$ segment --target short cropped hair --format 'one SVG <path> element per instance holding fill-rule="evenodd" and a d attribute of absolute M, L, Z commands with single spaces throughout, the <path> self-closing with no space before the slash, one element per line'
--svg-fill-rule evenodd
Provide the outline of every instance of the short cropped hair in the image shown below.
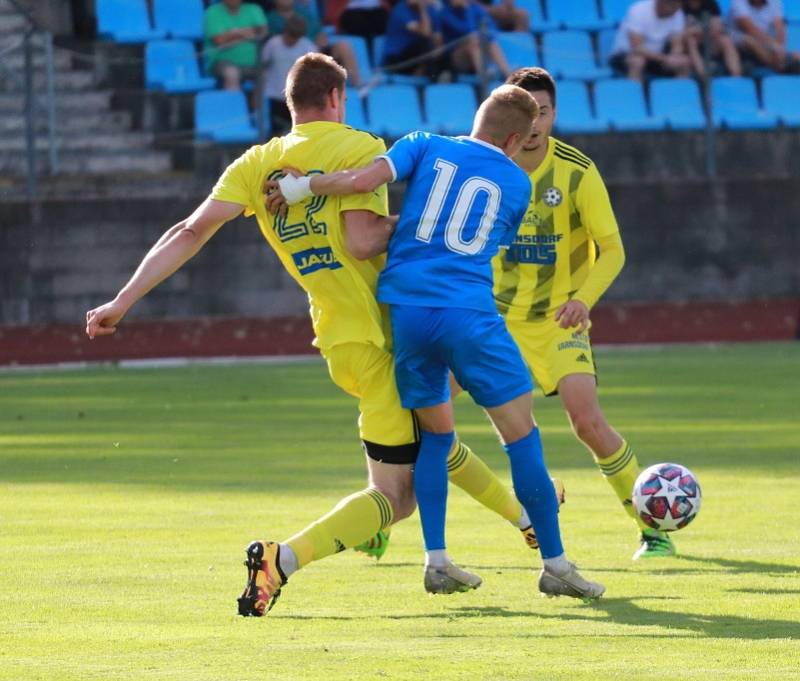
<path fill-rule="evenodd" d="M 534 98 L 525 90 L 514 85 L 504 84 L 493 90 L 487 99 L 480 106 L 475 119 L 476 127 L 482 132 L 499 141 L 505 140 L 509 135 L 516 133 L 523 137 L 527 137 L 530 132 L 533 121 L 538 115 L 538 106 Z"/>
<path fill-rule="evenodd" d="M 525 67 L 514 70 L 508 77 L 505 82 L 522 88 L 529 92 L 540 91 L 545 91 L 549 93 L 553 108 L 556 108 L 556 87 L 555 82 L 550 73 L 541 67 Z"/>
<path fill-rule="evenodd" d="M 285 90 L 286 94 L 287 105 L 291 112 L 312 109 L 322 109 L 325 105 L 325 98 L 332 89 L 344 92 L 347 74 L 345 69 L 329 56 L 320 53 L 312 52 L 299 57 L 288 73 Z"/>

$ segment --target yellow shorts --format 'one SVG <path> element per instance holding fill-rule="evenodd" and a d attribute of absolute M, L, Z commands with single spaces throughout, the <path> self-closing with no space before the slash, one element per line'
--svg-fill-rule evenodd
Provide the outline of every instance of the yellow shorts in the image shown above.
<path fill-rule="evenodd" d="M 532 371 L 535 380 L 546 396 L 557 394 L 558 383 L 564 377 L 571 374 L 588 374 L 597 376 L 588 331 L 580 333 L 575 329 L 562 329 L 552 318 L 541 321 L 506 320 L 507 326 L 512 336 L 518 345 L 522 354 Z"/>
<path fill-rule="evenodd" d="M 411 411 L 402 408 L 395 381 L 394 360 L 392 354 L 369 343 L 346 343 L 323 350 L 323 355 L 326 359 L 331 377 L 336 385 L 349 394 L 359 399 L 360 416 L 358 421 L 360 437 L 366 443 L 374 443 L 380 446 L 393 447 L 417 443 L 415 423 Z M 373 458 L 377 458 L 372 451 L 367 451 Z M 402 461 L 391 461 L 387 462 L 399 463 Z"/>

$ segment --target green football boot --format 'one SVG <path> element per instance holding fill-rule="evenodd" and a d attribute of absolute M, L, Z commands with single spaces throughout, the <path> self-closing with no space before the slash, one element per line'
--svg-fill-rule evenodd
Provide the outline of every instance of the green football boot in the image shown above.
<path fill-rule="evenodd" d="M 380 531 L 368 540 L 354 547 L 355 551 L 364 553 L 373 558 L 380 560 L 387 550 L 390 536 L 390 527 Z"/>
<path fill-rule="evenodd" d="M 641 544 L 631 559 L 636 560 L 642 558 L 652 558 L 674 556 L 677 554 L 676 548 L 668 533 L 655 530 L 644 530 L 641 536 Z"/>

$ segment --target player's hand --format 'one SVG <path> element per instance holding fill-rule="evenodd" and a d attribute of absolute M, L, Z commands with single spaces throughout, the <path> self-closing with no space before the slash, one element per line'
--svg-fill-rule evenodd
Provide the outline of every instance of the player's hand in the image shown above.
<path fill-rule="evenodd" d="M 264 190 L 266 197 L 266 205 L 267 209 L 271 214 L 275 215 L 279 214 L 285 216 L 289 206 L 302 200 L 290 201 L 287 196 L 283 191 L 282 187 L 286 185 L 285 178 L 300 178 L 304 176 L 296 169 L 289 167 L 282 169 L 283 177 L 275 179 L 267 180 L 264 185 Z M 302 198 L 306 198 L 310 195 L 310 193 Z"/>
<path fill-rule="evenodd" d="M 116 299 L 98 307 L 88 311 L 86 314 L 86 333 L 89 338 L 93 339 L 97 336 L 111 335 L 115 333 L 117 325 L 121 320 L 127 311 L 127 308 L 120 303 Z"/>
<path fill-rule="evenodd" d="M 583 332 L 588 328 L 590 320 L 589 308 L 583 302 L 573 299 L 560 306 L 556 312 L 555 319 L 558 322 L 560 327 L 565 329 L 569 328 L 578 327 L 578 332 Z"/>

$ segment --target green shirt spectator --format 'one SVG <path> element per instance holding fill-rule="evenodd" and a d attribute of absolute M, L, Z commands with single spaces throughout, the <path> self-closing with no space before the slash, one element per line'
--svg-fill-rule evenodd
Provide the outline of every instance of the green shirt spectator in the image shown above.
<path fill-rule="evenodd" d="M 212 5 L 205 11 L 204 20 L 206 68 L 211 72 L 216 62 L 226 62 L 241 68 L 255 68 L 258 62 L 258 41 L 267 35 L 267 19 L 260 6 L 250 3 L 244 3 L 240 0 L 224 0 Z"/>

